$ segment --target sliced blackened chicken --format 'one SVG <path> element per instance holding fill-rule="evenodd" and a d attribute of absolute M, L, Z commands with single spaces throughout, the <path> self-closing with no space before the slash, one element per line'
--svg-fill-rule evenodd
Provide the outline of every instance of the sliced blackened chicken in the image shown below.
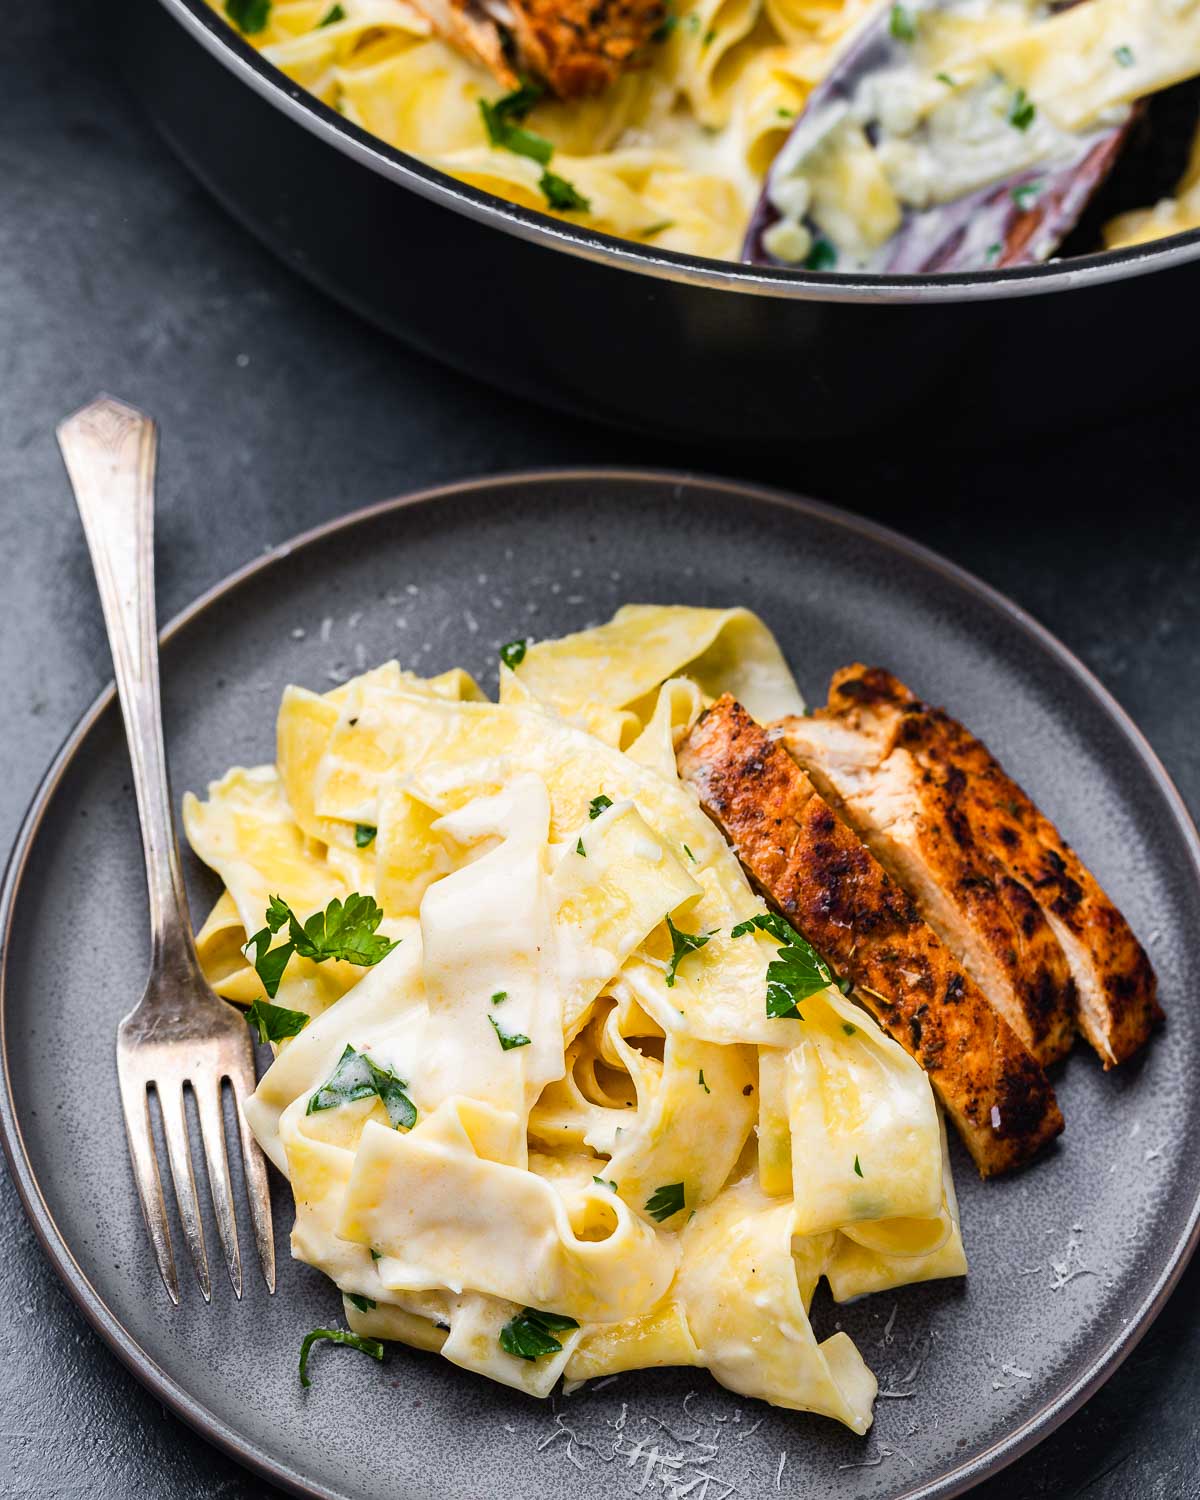
<path fill-rule="evenodd" d="M 943 710 L 924 704 L 890 673 L 855 665 L 834 674 L 828 710 L 863 725 L 872 724 L 877 735 L 892 739 L 948 791 L 978 840 L 1036 898 L 1065 956 L 1076 984 L 1078 1026 L 1108 1068 L 1125 1060 L 1144 1044 L 1162 1013 L 1157 1000 L 1155 974 L 1144 951 L 1125 919 L 1054 825 L 1006 773 L 984 744 Z"/>
<path fill-rule="evenodd" d="M 443 38 L 462 51 L 479 58 L 506 88 L 514 89 L 530 78 L 559 97 L 570 98 L 599 93 L 609 86 L 663 26 L 669 14 L 665 0 L 541 0 L 413 0 Z"/>
<path fill-rule="evenodd" d="M 695 788 L 704 809 L 726 836 L 759 890 L 828 960 L 891 1035 L 921 1064 L 984 1177 L 1019 1168 L 1063 1130 L 1062 1117 L 1046 1074 L 1002 1017 L 994 1010 L 964 968 L 920 916 L 914 904 L 824 800 L 789 755 L 727 694 L 702 716 L 678 754 L 679 774 Z"/>
<path fill-rule="evenodd" d="M 853 677 L 844 672 L 835 678 L 829 706 L 812 717 L 786 719 L 774 728 L 788 751 L 899 884 L 913 897 L 924 919 L 957 955 L 988 998 L 1039 1061 L 1048 1065 L 1071 1049 L 1075 1027 L 1075 988 L 1068 962 L 1037 900 L 977 839 L 962 804 L 959 782 L 915 755 L 900 733 L 903 716 L 895 705 L 857 697 Z"/>

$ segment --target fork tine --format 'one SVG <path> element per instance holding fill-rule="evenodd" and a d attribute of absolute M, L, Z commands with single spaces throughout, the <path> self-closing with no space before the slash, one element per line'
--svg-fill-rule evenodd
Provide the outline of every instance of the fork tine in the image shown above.
<path fill-rule="evenodd" d="M 221 1105 L 221 1082 L 206 1080 L 203 1087 L 193 1082 L 217 1227 L 231 1283 L 237 1298 L 242 1297 L 242 1272 Z"/>
<path fill-rule="evenodd" d="M 202 1225 L 197 1202 L 191 1154 L 189 1150 L 181 1084 L 156 1081 L 155 1086 L 158 1095 L 178 1209 L 184 1234 L 205 1301 L 211 1301 L 211 1285 Z"/>
<path fill-rule="evenodd" d="M 233 1090 L 239 1125 L 247 1199 L 250 1207 L 258 1257 L 269 1293 L 273 1294 L 276 1287 L 276 1273 L 272 1215 L 267 1170 L 264 1156 L 249 1128 L 242 1106 L 243 1099 L 253 1093 L 257 1084 L 251 1047 L 247 1046 L 245 1055 L 226 1069 Z"/>
<path fill-rule="evenodd" d="M 126 1131 L 135 1182 L 142 1211 L 161 1277 L 172 1303 L 177 1307 L 180 1301 L 178 1281 L 166 1214 L 159 1171 L 150 1132 L 149 1103 L 145 1079 L 128 1076 L 119 1061 L 118 1073 Z"/>

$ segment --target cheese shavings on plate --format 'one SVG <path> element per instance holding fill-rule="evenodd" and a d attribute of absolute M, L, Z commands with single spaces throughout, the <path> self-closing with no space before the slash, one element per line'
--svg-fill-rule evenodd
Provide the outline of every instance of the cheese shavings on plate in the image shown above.
<path fill-rule="evenodd" d="M 724 1386 L 778 1405 L 830 1415 L 860 1434 L 870 1427 L 876 1380 L 845 1333 L 818 1340 L 808 1316 L 821 1277 L 839 1300 L 966 1270 L 941 1120 L 925 1073 L 834 985 L 821 959 L 762 905 L 732 852 L 675 771 L 675 747 L 714 697 L 732 690 L 764 720 L 804 710 L 796 685 L 769 630 L 749 611 L 627 606 L 609 624 L 555 641 L 506 647 L 499 703 L 489 703 L 463 671 L 421 680 L 391 662 L 323 695 L 289 686 L 280 705 L 276 765 L 234 770 L 183 805 L 187 838 L 226 887 L 197 939 L 203 965 L 217 992 L 247 1007 L 276 1055 L 245 1111 L 256 1138 L 295 1193 L 292 1253 L 335 1281 L 355 1336 L 404 1342 L 539 1397 L 557 1383 L 663 1364 L 706 1367 Z"/>

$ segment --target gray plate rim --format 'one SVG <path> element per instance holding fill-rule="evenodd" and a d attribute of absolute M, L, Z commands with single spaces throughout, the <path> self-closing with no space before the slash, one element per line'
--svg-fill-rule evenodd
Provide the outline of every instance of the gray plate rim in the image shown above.
<path fill-rule="evenodd" d="M 621 487 L 668 483 L 721 493 L 733 504 L 751 501 L 853 531 L 955 584 L 1001 615 L 1078 682 L 1128 742 L 1163 801 L 1187 849 L 1195 880 L 1200 886 L 1200 835 L 1179 791 L 1142 732 L 1095 675 L 1056 636 L 1012 600 L 965 569 L 893 529 L 830 504 L 770 488 L 682 470 L 611 467 L 537 467 L 432 487 L 384 500 L 317 525 L 258 556 L 217 582 L 171 619 L 159 634 L 164 647 L 225 595 L 296 552 L 400 510 L 440 504 L 468 494 L 517 486 L 591 482 Z M 342 1500 L 336 1491 L 311 1484 L 216 1417 L 143 1350 L 84 1274 L 57 1223 L 30 1161 L 13 1099 L 7 1035 L 7 970 L 14 910 L 26 868 L 47 809 L 59 785 L 97 721 L 113 703 L 116 688 L 110 683 L 95 699 L 63 742 L 34 794 L 9 856 L 0 890 L 0 1141 L 20 1198 L 43 1250 L 86 1321 L 138 1380 L 193 1429 L 250 1470 L 296 1494 L 314 1500 Z M 1185 1228 L 1162 1259 L 1156 1283 L 1104 1351 L 1002 1441 L 931 1482 L 903 1492 L 895 1500 L 951 1500 L 1014 1462 L 1068 1419 L 1125 1361 L 1163 1308 L 1200 1242 L 1200 1196 L 1196 1197 Z"/>

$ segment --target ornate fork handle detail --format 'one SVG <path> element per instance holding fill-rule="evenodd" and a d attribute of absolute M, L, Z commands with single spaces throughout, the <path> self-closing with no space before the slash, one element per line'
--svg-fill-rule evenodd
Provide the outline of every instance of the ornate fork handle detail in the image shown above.
<path fill-rule="evenodd" d="M 59 426 L 58 437 L 85 530 L 103 608 L 130 755 L 146 867 L 152 942 L 150 976 L 141 1000 L 120 1023 L 117 1034 L 118 1077 L 135 1184 L 160 1273 L 173 1303 L 179 1301 L 178 1280 L 151 1126 L 150 1095 L 156 1096 L 183 1233 L 205 1300 L 212 1292 L 196 1185 L 186 1095 L 191 1093 L 207 1166 L 216 1226 L 234 1291 L 241 1297 L 242 1271 L 226 1142 L 222 1092 L 228 1083 L 235 1097 L 247 1193 L 257 1251 L 268 1288 L 274 1290 L 275 1276 L 271 1212 L 264 1160 L 248 1129 L 240 1104 L 256 1085 L 253 1048 L 243 1019 L 207 986 L 196 955 L 171 810 L 160 701 L 154 580 L 153 529 L 156 429 L 148 416 L 103 396 Z"/>
<path fill-rule="evenodd" d="M 194 964 L 194 949 L 169 798 L 160 701 L 154 577 L 154 490 L 157 443 L 156 425 L 147 416 L 111 398 L 103 397 L 60 425 L 58 436 L 89 546 L 112 651 L 116 682 L 126 727 L 147 872 L 153 963 Z"/>

